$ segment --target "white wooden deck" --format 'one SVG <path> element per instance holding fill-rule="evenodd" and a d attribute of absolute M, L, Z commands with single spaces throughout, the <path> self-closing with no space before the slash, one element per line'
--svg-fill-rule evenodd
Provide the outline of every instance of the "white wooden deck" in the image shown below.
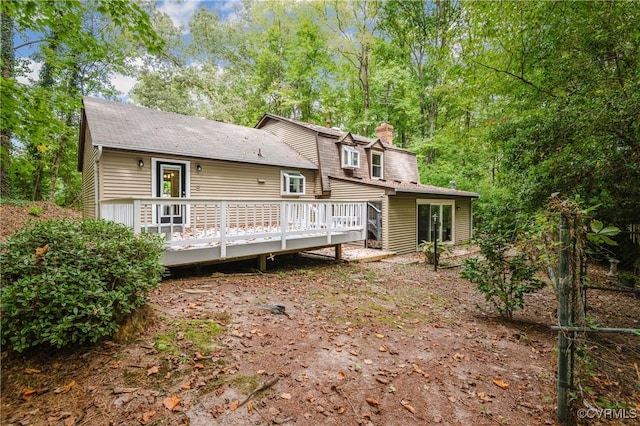
<path fill-rule="evenodd" d="M 166 248 L 163 261 L 166 266 L 174 266 L 237 258 L 265 255 L 273 255 L 283 252 L 299 251 L 357 241 L 366 240 L 367 214 L 366 203 L 310 200 L 243 200 L 221 199 L 165 198 L 125 198 L 100 201 L 100 217 L 130 226 L 136 233 L 149 232 L 165 234 Z"/>

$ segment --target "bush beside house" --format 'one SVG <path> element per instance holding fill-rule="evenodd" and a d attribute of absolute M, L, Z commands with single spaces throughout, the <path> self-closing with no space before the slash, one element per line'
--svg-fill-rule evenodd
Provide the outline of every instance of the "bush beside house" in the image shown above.
<path fill-rule="evenodd" d="M 147 293 L 159 284 L 164 268 L 161 262 L 164 242 L 160 237 L 148 234 L 136 235 L 126 226 L 101 220 L 89 219 L 75 221 L 63 219 L 44 221 L 19 231 L 0 244 L 0 267 L 3 273 L 0 279 L 2 327 L 1 336 L 2 345 L 20 353 L 31 347 L 43 345 L 58 348 L 95 342 L 116 332 L 127 315 L 145 303 Z"/>

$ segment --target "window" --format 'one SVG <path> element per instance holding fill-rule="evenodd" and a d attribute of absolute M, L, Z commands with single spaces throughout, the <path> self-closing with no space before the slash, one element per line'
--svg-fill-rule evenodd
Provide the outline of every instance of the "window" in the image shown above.
<path fill-rule="evenodd" d="M 371 174 L 372 178 L 383 179 L 383 154 L 379 152 L 371 152 Z"/>
<path fill-rule="evenodd" d="M 355 168 L 359 167 L 360 163 L 359 158 L 359 152 L 355 148 L 348 146 L 342 146 L 342 168 Z"/>
<path fill-rule="evenodd" d="M 305 177 L 300 172 L 296 171 L 283 171 L 281 177 L 282 175 L 282 195 L 305 195 Z"/>
<path fill-rule="evenodd" d="M 454 214 L 454 205 L 453 201 L 435 200 L 417 200 L 418 206 L 417 217 L 418 215 L 418 243 L 425 241 L 433 241 L 435 228 L 433 225 L 433 216 L 437 215 L 438 219 L 437 232 L 437 238 L 439 242 L 445 242 L 454 243 L 454 225 L 455 221 Z"/>

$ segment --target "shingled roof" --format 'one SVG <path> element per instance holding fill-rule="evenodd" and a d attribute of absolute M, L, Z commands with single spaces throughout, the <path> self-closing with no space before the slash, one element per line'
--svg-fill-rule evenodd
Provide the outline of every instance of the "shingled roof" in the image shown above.
<path fill-rule="evenodd" d="M 211 159 L 305 169 L 317 169 L 318 167 L 270 132 L 263 130 L 173 113 L 93 98 L 87 97 L 83 98 L 84 113 L 94 146 L 155 154 L 176 155 L 206 159 Z M 81 131 L 80 140 L 81 146 L 80 153 L 84 152 L 85 136 Z"/>
<path fill-rule="evenodd" d="M 305 129 L 315 134 L 315 139 L 321 171 L 321 182 L 323 191 L 330 191 L 332 178 L 333 179 L 388 189 L 390 194 L 401 193 L 411 193 L 478 198 L 478 193 L 454 189 L 421 184 L 419 174 L 416 154 L 406 149 L 386 143 L 377 138 L 373 139 L 334 128 L 329 128 L 267 113 L 263 115 L 256 127 L 261 127 L 271 120 L 288 123 Z M 345 172 L 340 163 L 340 148 L 335 144 L 348 137 L 356 143 L 356 148 L 360 153 L 363 166 L 357 171 Z M 369 156 L 365 154 L 365 149 L 370 149 L 377 145 L 384 150 L 385 161 L 384 170 L 385 179 L 373 179 L 369 177 Z"/>

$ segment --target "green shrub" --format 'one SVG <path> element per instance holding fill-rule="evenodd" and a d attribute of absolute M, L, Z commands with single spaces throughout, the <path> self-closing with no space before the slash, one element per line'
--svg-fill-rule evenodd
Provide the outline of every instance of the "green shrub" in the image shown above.
<path fill-rule="evenodd" d="M 524 307 L 524 295 L 538 290 L 544 287 L 544 282 L 534 276 L 538 270 L 525 253 L 518 253 L 508 241 L 509 235 L 498 232 L 484 234 L 478 240 L 483 258 L 474 258 L 466 259 L 463 265 L 462 277 L 477 285 L 477 289 L 484 294 L 486 300 L 492 303 L 496 309 L 501 315 L 511 319 L 514 311 Z"/>
<path fill-rule="evenodd" d="M 163 250 L 162 239 L 156 235 L 144 234 L 137 236 L 126 226 L 102 220 L 89 219 L 78 221 L 64 219 L 44 221 L 16 233 L 0 245 L 0 265 L 2 273 L 0 285 L 2 325 L 1 342 L 17 352 L 39 345 L 59 347 L 95 342 L 114 333 L 127 314 L 143 304 L 150 289 L 158 285 L 164 269 L 160 261 Z"/>

